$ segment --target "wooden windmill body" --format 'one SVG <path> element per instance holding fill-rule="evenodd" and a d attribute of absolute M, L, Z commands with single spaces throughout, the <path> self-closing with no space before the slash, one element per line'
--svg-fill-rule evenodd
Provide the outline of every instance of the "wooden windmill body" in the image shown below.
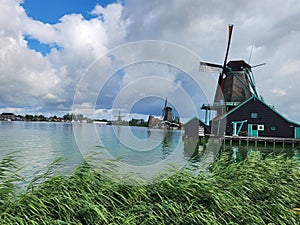
<path fill-rule="evenodd" d="M 202 109 L 209 110 L 215 110 L 217 113 L 216 117 L 217 117 L 229 111 L 235 107 L 242 102 L 248 99 L 254 95 L 259 98 L 256 91 L 254 77 L 251 70 L 254 66 L 250 66 L 249 64 L 242 60 L 234 60 L 227 62 L 233 28 L 233 25 L 229 25 L 228 42 L 223 65 L 205 62 L 200 62 L 200 70 L 206 72 L 210 72 L 214 73 L 219 72 L 219 75 L 217 89 L 215 95 L 213 104 L 206 104 L 202 106 Z M 264 64 L 260 64 L 255 66 L 259 66 Z M 205 118 L 205 119 L 207 123 L 207 118 Z"/>

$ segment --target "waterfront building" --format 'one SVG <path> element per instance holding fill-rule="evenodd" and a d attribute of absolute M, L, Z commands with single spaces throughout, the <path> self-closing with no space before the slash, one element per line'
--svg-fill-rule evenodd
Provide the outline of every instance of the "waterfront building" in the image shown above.
<path fill-rule="evenodd" d="M 214 73 L 219 72 L 219 76 L 217 88 L 215 95 L 213 104 L 203 104 L 201 108 L 206 111 L 205 115 L 205 123 L 209 123 L 209 129 L 210 133 L 205 133 L 205 135 L 218 136 L 227 136 L 270 137 L 279 138 L 300 139 L 300 124 L 290 121 L 263 100 L 262 96 L 259 96 L 256 90 L 255 80 L 251 69 L 265 64 L 264 63 L 252 66 L 242 60 L 235 60 L 227 62 L 228 55 L 233 27 L 233 25 L 229 25 L 229 33 L 228 42 L 223 65 L 213 64 L 215 63 L 200 62 L 200 70 Z M 211 110 L 215 112 L 214 118 L 208 118 L 208 115 L 211 115 Z"/>
<path fill-rule="evenodd" d="M 6 120 L 13 121 L 17 118 L 16 117 L 14 113 L 5 113 L 5 112 L 0 115 L 0 120 L 5 120 L 8 121 Z"/>

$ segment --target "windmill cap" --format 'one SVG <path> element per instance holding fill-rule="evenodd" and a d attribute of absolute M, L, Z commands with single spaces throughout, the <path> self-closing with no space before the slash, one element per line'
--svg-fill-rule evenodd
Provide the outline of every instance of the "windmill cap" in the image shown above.
<path fill-rule="evenodd" d="M 248 64 L 243 60 L 232 60 L 234 61 L 229 61 L 227 64 L 227 66 L 231 68 L 231 70 L 236 71 L 241 71 L 245 68 L 251 69 L 251 66 Z"/>

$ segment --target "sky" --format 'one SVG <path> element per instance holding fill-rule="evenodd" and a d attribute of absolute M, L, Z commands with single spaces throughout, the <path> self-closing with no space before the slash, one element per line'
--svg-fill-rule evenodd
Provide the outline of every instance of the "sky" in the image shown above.
<path fill-rule="evenodd" d="M 166 97 L 177 114 L 186 119 L 196 116 L 203 118 L 205 113 L 200 110 L 202 104 L 211 103 L 216 87 L 218 74 L 209 74 L 199 71 L 199 60 L 223 64 L 227 40 L 227 28 L 229 24 L 234 24 L 233 36 L 228 59 L 241 59 L 253 65 L 266 63 L 266 65 L 253 69 L 257 91 L 267 103 L 275 107 L 278 112 L 295 122 L 300 122 L 299 84 L 300 80 L 300 2 L 296 0 L 262 0 L 244 1 L 230 0 L 226 1 L 218 0 L 206 1 L 182 0 L 139 0 L 105 1 L 95 0 L 0 0 L 0 112 L 13 112 L 17 114 L 28 114 L 61 115 L 71 112 L 93 115 L 97 118 L 113 118 L 120 111 L 126 116 L 129 112 L 131 117 L 147 118 L 149 114 L 160 115 Z"/>

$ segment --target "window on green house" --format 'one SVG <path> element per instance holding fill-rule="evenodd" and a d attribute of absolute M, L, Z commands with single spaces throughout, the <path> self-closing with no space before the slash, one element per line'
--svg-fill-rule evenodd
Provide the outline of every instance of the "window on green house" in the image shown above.
<path fill-rule="evenodd" d="M 258 114 L 256 113 L 251 113 L 251 118 L 254 119 L 258 117 Z"/>
<path fill-rule="evenodd" d="M 274 131 L 276 130 L 276 126 L 271 126 L 271 130 Z"/>

